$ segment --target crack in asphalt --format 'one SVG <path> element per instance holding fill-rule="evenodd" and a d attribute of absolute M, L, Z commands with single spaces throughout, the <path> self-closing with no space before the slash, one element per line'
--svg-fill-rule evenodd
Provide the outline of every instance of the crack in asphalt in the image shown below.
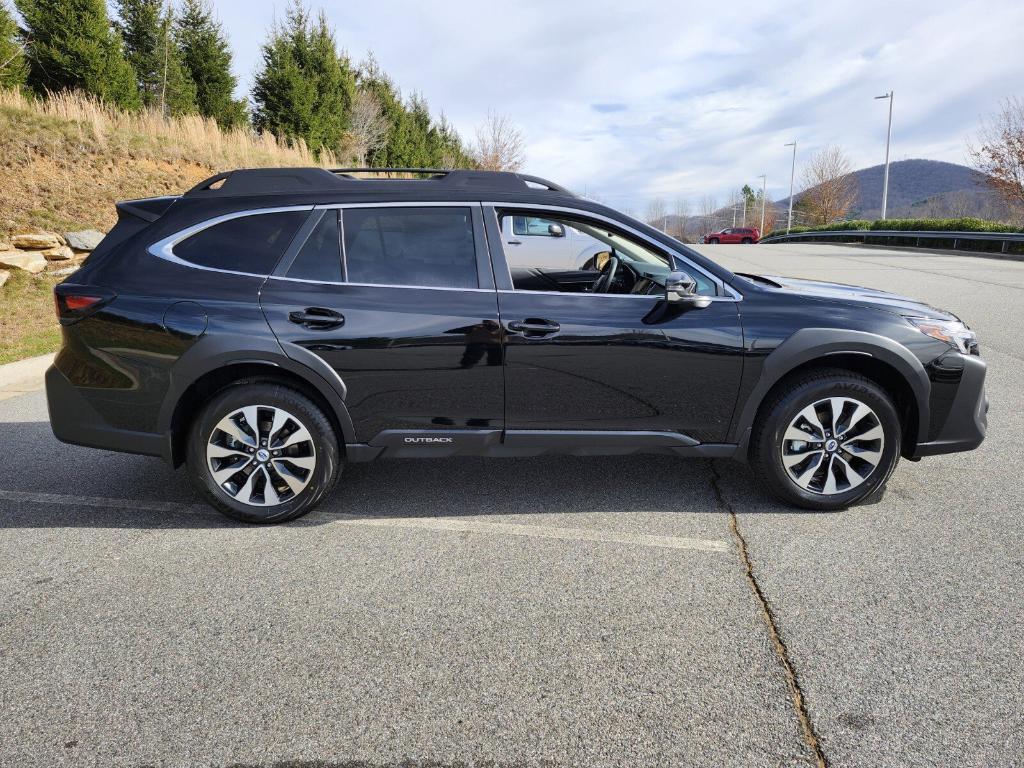
<path fill-rule="evenodd" d="M 787 647 L 782 637 L 773 611 L 753 571 L 753 565 L 747 549 L 746 541 L 739 529 L 737 515 L 731 504 L 725 497 L 720 484 L 721 478 L 714 460 L 708 459 L 711 475 L 711 485 L 719 505 L 728 513 L 730 531 L 737 545 L 738 552 L 747 582 L 759 606 L 777 657 L 783 669 L 790 695 L 792 705 L 800 725 L 806 744 L 813 754 L 818 768 L 828 768 L 828 762 L 820 745 L 816 731 L 808 713 L 804 696 L 795 667 L 790 659 Z"/>

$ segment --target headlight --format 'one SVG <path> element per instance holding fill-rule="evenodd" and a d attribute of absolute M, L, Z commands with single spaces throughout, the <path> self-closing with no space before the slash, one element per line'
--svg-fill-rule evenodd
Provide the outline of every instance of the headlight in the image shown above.
<path fill-rule="evenodd" d="M 924 334 L 947 343 L 954 347 L 964 354 L 970 354 L 977 343 L 976 334 L 960 321 L 951 321 L 917 317 L 908 317 L 907 320 L 920 330 Z"/>

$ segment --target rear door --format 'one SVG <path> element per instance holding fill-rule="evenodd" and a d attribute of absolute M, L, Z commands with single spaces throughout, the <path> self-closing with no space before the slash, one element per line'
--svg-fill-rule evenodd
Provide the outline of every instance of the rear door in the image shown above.
<path fill-rule="evenodd" d="M 346 401 L 359 443 L 392 444 L 451 430 L 498 432 L 503 428 L 504 393 L 496 296 L 482 226 L 479 204 L 424 204 L 420 203 L 322 207 L 315 211 L 261 291 L 261 304 L 273 330 L 289 355 L 299 348 L 320 356 L 335 370 L 347 389 Z"/>

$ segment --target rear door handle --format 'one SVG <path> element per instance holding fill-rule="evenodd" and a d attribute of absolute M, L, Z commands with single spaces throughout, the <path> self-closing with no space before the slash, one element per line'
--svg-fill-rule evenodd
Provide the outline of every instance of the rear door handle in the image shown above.
<path fill-rule="evenodd" d="M 528 337 L 538 337 L 552 335 L 560 331 L 560 326 L 557 322 L 531 318 L 526 320 L 509 322 L 507 325 L 508 330 L 522 334 Z"/>
<path fill-rule="evenodd" d="M 342 314 L 330 309 L 318 307 L 310 307 L 303 310 L 291 311 L 288 316 L 290 321 L 310 330 L 328 330 L 344 325 L 345 319 Z"/>

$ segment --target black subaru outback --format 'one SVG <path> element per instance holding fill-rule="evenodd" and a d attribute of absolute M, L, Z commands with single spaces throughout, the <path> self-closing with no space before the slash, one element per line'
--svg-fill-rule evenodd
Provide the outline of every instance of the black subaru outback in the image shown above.
<path fill-rule="evenodd" d="M 880 492 L 899 459 L 974 449 L 986 433 L 985 369 L 974 335 L 955 315 L 893 294 L 834 284 L 732 273 L 657 230 L 540 178 L 508 173 L 433 170 L 391 179 L 350 170 L 274 169 L 219 173 L 182 195 L 118 203 L 119 222 L 81 268 L 54 292 L 65 341 L 46 379 L 50 416 L 55 436 L 70 443 L 162 457 L 174 467 L 184 463 L 199 493 L 224 514 L 249 522 L 283 522 L 308 512 L 335 486 L 345 462 L 458 455 L 623 454 L 644 451 L 748 461 L 775 497 L 818 511 L 840 508 Z M 542 238 L 564 238 L 585 246 L 584 260 L 544 261 Z"/>

